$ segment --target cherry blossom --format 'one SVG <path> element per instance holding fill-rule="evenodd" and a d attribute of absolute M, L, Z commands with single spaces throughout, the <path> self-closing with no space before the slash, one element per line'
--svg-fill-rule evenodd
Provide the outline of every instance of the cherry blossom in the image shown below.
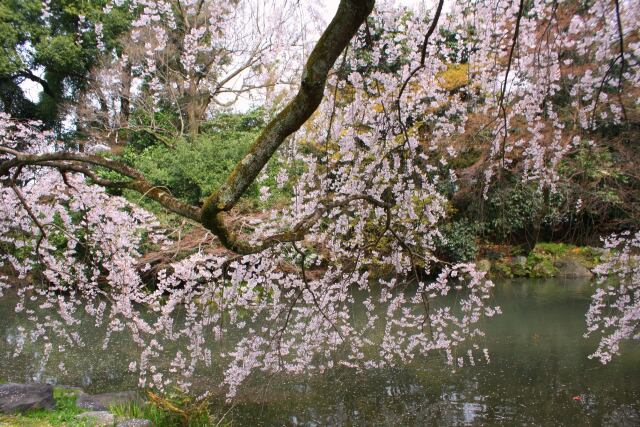
<path fill-rule="evenodd" d="M 103 188 L 115 186 L 89 166 L 116 168 L 111 160 L 69 150 L 33 123 L 23 123 L 1 114 L 0 185 L 0 243 L 11 249 L 0 254 L 1 267 L 12 270 L 20 283 L 16 311 L 33 322 L 33 328 L 20 330 L 16 342 L 17 354 L 26 340 L 43 343 L 46 365 L 53 335 L 70 346 L 84 346 L 76 331 L 81 312 L 90 315 L 96 328 L 104 328 L 103 349 L 118 333 L 130 337 L 140 351 L 128 369 L 138 374 L 140 387 L 190 389 L 196 367 L 222 362 L 227 393 L 231 398 L 254 371 L 289 373 L 320 373 L 339 365 L 361 370 L 403 363 L 424 357 L 440 357 L 454 369 L 490 360 L 489 350 L 481 346 L 480 320 L 502 313 L 489 299 L 493 283 L 472 263 L 449 264 L 436 257 L 435 243 L 451 209 L 444 185 L 456 187 L 459 177 L 450 165 L 459 153 L 461 138 L 478 130 L 487 137 L 486 166 L 479 177 L 485 190 L 506 171 L 520 171 L 523 179 L 555 192 L 560 161 L 601 122 L 621 123 L 631 103 L 622 87 L 638 88 L 637 58 L 640 45 L 627 36 L 637 29 L 639 9 L 630 4 L 597 0 L 577 11 L 568 2 L 535 0 L 529 3 L 494 0 L 485 2 L 456 2 L 447 13 L 441 7 L 409 9 L 381 1 L 328 75 L 323 101 L 307 122 L 285 141 L 283 163 L 305 165 L 300 173 L 278 173 L 277 185 L 294 189 L 290 202 L 247 224 L 246 245 L 236 253 L 209 251 L 206 245 L 157 269 L 143 260 L 145 248 L 168 248 L 173 238 L 152 214 Z M 286 80 L 302 68 L 300 31 L 280 33 L 273 29 L 291 22 L 293 3 L 265 17 L 257 29 L 243 25 L 246 17 L 264 17 L 256 3 L 135 0 L 130 7 L 137 12 L 130 37 L 139 49 L 114 59 L 123 71 L 132 66 L 146 88 L 137 101 L 170 104 L 197 121 L 205 117 L 214 99 L 239 70 L 247 70 L 246 88 L 259 88 L 278 76 Z M 609 237 L 610 255 L 596 271 L 617 276 L 619 282 L 597 289 L 587 316 L 588 332 L 604 334 L 595 356 L 605 363 L 618 352 L 621 340 L 638 337 L 639 234 Z M 131 188 L 197 223 L 200 210 L 146 185 L 140 174 L 123 167 L 117 170 L 132 179 Z M 553 100 L 567 92 L 575 114 L 568 120 Z M 208 101 L 189 111 L 179 100 L 203 95 Z M 447 70 L 464 70 L 462 82 L 447 84 Z M 58 317 L 39 317 L 33 306 L 56 308 Z M 222 246 L 234 248 L 229 235 L 218 233 Z M 260 195 L 265 202 L 273 189 L 262 184 Z M 10 286 L 8 276 L 0 276 L 0 292 Z M 238 337 L 229 349 L 222 343 L 227 336 Z M 162 61 L 168 53 L 178 53 L 176 62 Z M 483 121 L 480 130 L 471 127 L 479 114 Z M 56 161 L 36 156 L 43 153 L 59 155 Z M 116 77 L 104 85 L 122 85 Z"/>

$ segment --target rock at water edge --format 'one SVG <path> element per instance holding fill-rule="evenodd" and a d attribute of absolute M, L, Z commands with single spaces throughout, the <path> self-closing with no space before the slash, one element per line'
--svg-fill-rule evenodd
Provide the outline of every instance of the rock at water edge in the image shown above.
<path fill-rule="evenodd" d="M 8 383 L 6 384 L 0 384 L 0 412 L 10 413 L 21 412 L 31 409 L 55 409 L 55 401 L 53 395 L 53 386 L 46 384 L 26 384 Z"/>

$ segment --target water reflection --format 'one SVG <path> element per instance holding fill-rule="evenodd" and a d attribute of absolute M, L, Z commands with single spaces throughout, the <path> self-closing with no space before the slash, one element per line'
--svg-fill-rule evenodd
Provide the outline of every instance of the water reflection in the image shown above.
<path fill-rule="evenodd" d="M 495 303 L 503 308 L 504 314 L 486 322 L 487 335 L 483 344 L 491 350 L 491 364 L 465 368 L 453 374 L 437 360 L 418 360 L 407 366 L 358 373 L 347 369 L 336 369 L 324 375 L 309 378 L 257 376 L 248 384 L 234 410 L 235 425 L 284 425 L 301 426 L 350 425 L 605 425 L 625 426 L 640 425 L 640 348 L 634 343 L 623 349 L 623 355 L 605 367 L 587 357 L 596 347 L 594 340 L 583 340 L 584 318 L 591 291 L 589 283 L 564 281 L 513 281 L 498 284 L 495 294 Z M 91 351 L 91 331 L 86 331 L 88 344 L 84 352 L 68 352 L 63 356 L 69 372 L 64 376 L 52 369 L 35 378 L 41 356 L 35 353 L 11 357 L 17 319 L 8 309 L 7 301 L 0 300 L 0 337 L 3 347 L 0 352 L 0 379 L 17 381 L 44 380 L 84 386 L 93 391 L 117 390 L 132 387 L 136 381 L 127 371 L 119 351 L 131 351 L 125 340 L 113 343 L 107 354 Z M 211 371 L 198 373 L 197 381 L 200 387 L 217 388 L 219 375 Z"/>

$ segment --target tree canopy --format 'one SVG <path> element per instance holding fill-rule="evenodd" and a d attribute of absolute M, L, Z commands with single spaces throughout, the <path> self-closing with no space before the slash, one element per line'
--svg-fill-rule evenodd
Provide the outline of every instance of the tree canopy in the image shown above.
<path fill-rule="evenodd" d="M 54 333 L 76 346 L 76 312 L 83 309 L 106 327 L 105 348 L 112 334 L 129 333 L 143 351 L 131 365 L 143 386 L 188 388 L 196 364 L 210 364 L 220 335 L 239 330 L 244 333 L 234 349 L 221 355 L 227 362 L 224 381 L 231 396 L 252 371 L 321 372 L 338 364 L 358 368 L 385 366 L 439 353 L 453 366 L 473 365 L 490 354 L 479 343 L 478 321 L 502 312 L 489 299 L 493 284 L 475 263 L 450 257 L 442 248 L 468 229 L 463 222 L 449 222 L 462 212 L 500 212 L 485 227 L 493 236 L 536 235 L 562 227 L 575 230 L 606 217 L 609 228 L 592 230 L 613 233 L 605 243 L 612 250 L 595 271 L 617 274 L 621 284 L 597 290 L 587 317 L 588 332 L 603 335 L 595 356 L 605 363 L 618 352 L 621 340 L 638 337 L 640 289 L 638 244 L 639 176 L 632 170 L 637 148 L 640 43 L 637 38 L 640 9 L 625 1 L 496 0 L 440 2 L 431 6 L 399 7 L 391 1 L 341 0 L 335 16 L 315 38 L 316 11 L 297 2 L 192 0 L 139 0 L 60 4 L 52 2 L 3 2 L 2 101 L 0 163 L 2 209 L 0 215 L 1 262 L 8 268 L 0 290 L 17 277 L 21 301 L 16 309 L 35 319 L 41 340 Z M 181 251 L 168 222 L 158 220 L 167 213 L 201 231 L 198 243 Z M 245 96 L 253 96 L 264 106 L 235 124 L 226 109 Z M 27 306 L 27 295 L 43 304 L 59 306 L 60 319 L 37 319 Z M 165 352 L 164 341 L 184 342 L 167 372 L 153 364 Z M 17 87 L 24 77 L 43 87 L 41 102 L 32 105 Z M 72 119 L 78 136 L 61 143 L 60 122 Z M 151 248 L 176 252 L 169 263 L 145 256 Z M 249 190 L 259 195 L 258 209 L 242 210 Z M 386 307 L 387 318 L 375 317 L 373 307 Z M 223 140 L 242 150 L 222 149 Z M 275 191 L 281 202 L 266 204 Z M 385 331 L 380 337 L 367 335 L 373 329 Z M 255 326 L 257 318 L 268 320 L 267 326 Z M 201 171 L 196 178 L 180 168 Z"/>

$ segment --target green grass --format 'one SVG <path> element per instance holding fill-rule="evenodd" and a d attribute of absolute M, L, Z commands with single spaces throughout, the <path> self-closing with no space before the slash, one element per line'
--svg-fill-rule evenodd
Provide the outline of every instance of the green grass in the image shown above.
<path fill-rule="evenodd" d="M 129 418 L 143 418 L 152 421 L 154 426 L 162 426 L 181 425 L 182 421 L 179 417 L 153 405 L 143 405 L 133 402 L 129 402 L 125 404 L 115 405 L 110 407 L 110 411 L 118 416 Z"/>
<path fill-rule="evenodd" d="M 578 248 L 574 245 L 562 243 L 546 242 L 537 243 L 533 251 L 539 253 L 545 253 L 555 257 L 556 256 L 561 256 L 566 255 L 569 251 L 574 251 Z"/>

